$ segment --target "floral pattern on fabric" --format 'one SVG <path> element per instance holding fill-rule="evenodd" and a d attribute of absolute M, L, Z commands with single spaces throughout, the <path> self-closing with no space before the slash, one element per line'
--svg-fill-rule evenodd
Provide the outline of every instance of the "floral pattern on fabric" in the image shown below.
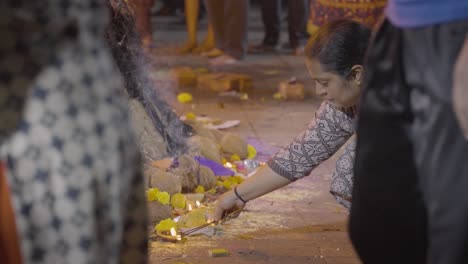
<path fill-rule="evenodd" d="M 278 151 L 267 163 L 270 168 L 280 175 L 292 181 L 294 181 L 309 175 L 313 169 L 332 156 L 354 135 L 356 127 L 356 112 L 354 108 L 346 109 L 341 109 L 337 108 L 328 102 L 324 102 L 317 111 L 315 117 L 304 131 L 298 136 L 287 146 Z M 337 171 L 332 182 L 331 191 L 337 197 L 347 197 L 350 193 L 351 189 L 347 188 L 341 188 L 343 182 L 349 182 L 345 179 L 342 180 L 336 179 L 342 177 L 349 177 L 352 173 L 352 166 L 344 166 L 349 160 L 349 155 L 345 152 L 336 163 L 341 165 L 337 165 Z"/>

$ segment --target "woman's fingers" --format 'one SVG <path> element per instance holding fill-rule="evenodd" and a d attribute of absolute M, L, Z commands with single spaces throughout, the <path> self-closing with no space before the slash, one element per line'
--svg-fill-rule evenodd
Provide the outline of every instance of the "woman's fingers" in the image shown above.
<path fill-rule="evenodd" d="M 221 196 L 216 203 L 215 209 L 212 218 L 213 221 L 219 221 L 226 217 L 228 214 L 229 216 L 230 217 L 237 217 L 240 213 L 241 209 L 243 209 L 245 205 L 243 202 L 239 201 L 233 193 L 234 192 L 230 191 Z"/>

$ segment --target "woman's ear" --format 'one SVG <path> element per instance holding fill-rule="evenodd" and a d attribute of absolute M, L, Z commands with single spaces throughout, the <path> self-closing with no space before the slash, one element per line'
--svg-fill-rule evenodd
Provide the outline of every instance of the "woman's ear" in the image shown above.
<path fill-rule="evenodd" d="M 362 65 L 354 65 L 351 69 L 351 76 L 350 74 L 351 80 L 357 82 L 355 83 L 359 85 L 361 84 L 363 80 L 364 68 Z"/>

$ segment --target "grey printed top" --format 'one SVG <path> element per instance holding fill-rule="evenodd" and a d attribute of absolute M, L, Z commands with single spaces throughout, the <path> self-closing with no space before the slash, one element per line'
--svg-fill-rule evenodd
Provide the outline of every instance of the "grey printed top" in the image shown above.
<path fill-rule="evenodd" d="M 317 111 L 313 120 L 311 121 L 306 130 L 299 135 L 288 145 L 276 153 L 267 163 L 270 168 L 280 175 L 292 181 L 294 181 L 309 175 L 313 169 L 329 158 L 339 150 L 351 137 L 355 133 L 356 125 L 356 108 L 341 109 L 328 102 L 324 102 Z M 341 204 L 349 208 L 349 201 L 351 196 L 352 178 L 352 160 L 354 160 L 354 150 L 355 144 L 353 141 L 337 162 L 337 169 L 332 178 L 332 182 L 330 191 Z"/>

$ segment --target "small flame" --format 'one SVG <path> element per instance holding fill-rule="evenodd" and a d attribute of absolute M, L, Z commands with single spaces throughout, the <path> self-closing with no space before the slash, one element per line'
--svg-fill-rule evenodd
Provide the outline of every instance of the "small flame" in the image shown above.
<path fill-rule="evenodd" d="M 191 211 L 192 209 L 192 205 L 190 204 L 188 204 L 188 210 Z"/>
<path fill-rule="evenodd" d="M 201 205 L 199 201 L 197 199 L 196 204 L 196 205 L 198 209 Z"/>
<path fill-rule="evenodd" d="M 231 163 L 230 162 L 226 162 L 224 166 L 228 168 L 232 168 L 233 167 Z"/>
<path fill-rule="evenodd" d="M 175 237 L 177 234 L 177 233 L 174 227 L 173 226 L 170 230 L 171 236 Z"/>
<path fill-rule="evenodd" d="M 182 239 L 181 235 L 177 235 L 176 238 L 178 241 L 181 241 Z"/>

